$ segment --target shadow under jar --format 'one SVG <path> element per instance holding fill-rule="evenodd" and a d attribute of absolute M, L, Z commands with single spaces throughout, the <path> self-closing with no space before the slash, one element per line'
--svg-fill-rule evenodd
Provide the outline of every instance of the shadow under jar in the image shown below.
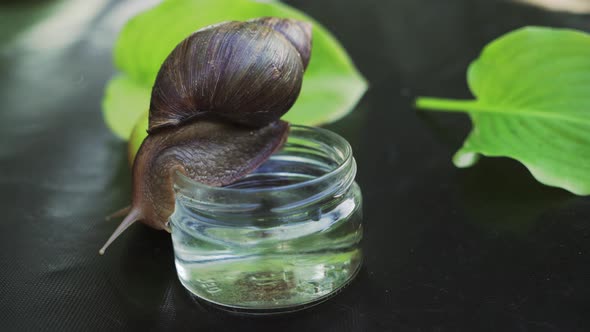
<path fill-rule="evenodd" d="M 349 143 L 341 137 L 327 130 L 301 126 L 292 126 L 287 143 L 267 161 L 246 177 L 226 187 L 212 187 L 195 182 L 180 174 L 175 176 L 176 209 L 170 219 L 176 267 L 180 281 L 194 295 L 209 302 L 229 309 L 252 313 L 268 313 L 297 310 L 322 301 L 346 285 L 358 273 L 362 258 L 360 243 L 362 235 L 361 191 L 355 181 L 356 165 Z"/>

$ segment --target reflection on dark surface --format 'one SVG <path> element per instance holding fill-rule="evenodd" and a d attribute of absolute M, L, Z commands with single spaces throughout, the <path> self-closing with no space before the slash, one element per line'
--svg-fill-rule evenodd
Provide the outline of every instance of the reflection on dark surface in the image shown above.
<path fill-rule="evenodd" d="M 29 27 L 47 15 L 47 11 L 51 8 L 54 3 L 53 1 L 31 1 L 8 1 L 0 2 L 0 46 L 4 46 L 9 40 L 14 39 L 24 29 Z"/>
<path fill-rule="evenodd" d="M 516 0 L 514 1 L 528 4 L 550 10 L 559 11 L 563 11 L 575 13 L 586 13 L 590 12 L 590 2 L 586 0 Z"/>
<path fill-rule="evenodd" d="M 470 97 L 465 81 L 465 69 L 486 43 L 506 32 L 525 25 L 567 26 L 590 31 L 588 17 L 548 12 L 529 6 L 494 0 L 400 0 L 396 1 L 310 0 L 287 1 L 323 22 L 342 41 L 372 86 L 353 114 L 329 127 L 350 140 L 359 166 L 357 179 L 363 189 L 366 228 L 364 269 L 356 280 L 336 298 L 307 311 L 269 318 L 252 318 L 211 311 L 196 304 L 176 279 L 169 235 L 136 224 L 101 258 L 96 252 L 116 225 L 103 219 L 106 214 L 129 203 L 131 177 L 126 163 L 125 144 L 112 135 L 102 123 L 100 106 L 104 85 L 114 72 L 109 49 L 124 18 L 151 1 L 84 1 L 84 8 L 94 8 L 94 12 L 84 12 L 47 29 L 34 29 L 53 17 L 37 17 L 36 4 L 30 3 L 31 12 L 0 35 L 0 200 L 3 210 L 0 230 L 0 314 L 3 331 L 40 330 L 73 331 L 100 330 L 317 331 L 588 331 L 590 319 L 586 308 L 590 307 L 590 211 L 588 199 L 538 184 L 519 163 L 505 159 L 484 159 L 470 169 L 455 169 L 450 160 L 471 128 L 467 116 L 417 113 L 411 105 L 415 95 Z M 48 2 L 46 8 L 75 2 Z M 63 34 L 59 39 L 43 38 L 54 33 Z"/>
<path fill-rule="evenodd" d="M 461 201 L 466 214 L 469 220 L 475 223 L 479 223 L 492 230 L 501 231 L 509 231 L 521 233 L 526 236 L 536 222 L 540 221 L 540 216 L 546 211 L 558 207 L 575 198 L 572 194 L 560 189 L 546 187 L 535 181 L 526 168 L 515 161 L 503 158 L 483 158 L 476 166 L 464 171 L 464 175 L 460 180 L 462 191 Z"/>
<path fill-rule="evenodd" d="M 542 214 L 548 209 L 558 207 L 569 201 L 574 200 L 576 196 L 564 190 L 545 186 L 536 181 L 527 169 L 517 161 L 506 158 L 490 158 L 482 157 L 475 165 L 461 171 L 462 175 L 459 179 L 460 188 L 459 203 L 469 221 L 482 226 L 490 231 L 507 231 L 525 234 L 531 229 Z M 437 116 L 431 113 L 417 111 L 419 116 L 430 129 L 439 143 L 444 144 L 446 148 L 458 150 L 464 138 L 458 135 L 456 130 L 447 123 L 439 123 Z M 468 116 L 464 116 L 465 121 Z"/>

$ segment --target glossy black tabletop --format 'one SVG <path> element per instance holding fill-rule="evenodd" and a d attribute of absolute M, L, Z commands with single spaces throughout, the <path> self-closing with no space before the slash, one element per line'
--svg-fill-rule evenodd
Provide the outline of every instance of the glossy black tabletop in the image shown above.
<path fill-rule="evenodd" d="M 170 235 L 136 224 L 101 257 L 97 252 L 117 223 L 104 221 L 104 215 L 128 203 L 130 196 L 130 173 L 126 161 L 126 143 L 115 137 L 103 124 L 100 105 L 105 83 L 114 72 L 110 51 L 118 28 L 135 9 L 131 1 L 33 1 L 1 3 L 0 75 L 0 331 L 128 331 L 133 330 L 254 331 L 590 331 L 590 199 L 538 184 L 524 167 L 509 158 L 483 159 L 471 169 L 455 169 L 450 160 L 471 128 L 466 115 L 418 113 L 412 107 L 414 96 L 470 97 L 465 81 L 465 68 L 487 42 L 504 33 L 524 25 L 566 26 L 590 31 L 590 16 L 557 13 L 510 2 L 486 0 L 313 0 L 287 1 L 323 22 L 340 39 L 372 86 L 351 115 L 327 127 L 350 141 L 358 163 L 357 181 L 363 187 L 365 220 L 364 267 L 355 281 L 336 297 L 316 307 L 298 313 L 269 317 L 244 317 L 219 311 L 194 301 L 176 279 Z"/>

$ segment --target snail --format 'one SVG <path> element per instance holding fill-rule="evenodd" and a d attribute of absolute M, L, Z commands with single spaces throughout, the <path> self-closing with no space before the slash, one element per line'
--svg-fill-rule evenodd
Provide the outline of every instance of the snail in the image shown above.
<path fill-rule="evenodd" d="M 135 158 L 132 170 L 132 204 L 106 218 L 126 216 L 99 252 L 103 255 L 106 248 L 136 220 L 156 229 L 171 231 L 166 224 L 174 209 L 173 174 L 179 172 L 198 182 L 213 186 L 224 186 L 236 181 L 255 169 L 284 144 L 289 131 L 289 124 L 279 119 L 295 102 L 301 89 L 303 74 L 309 62 L 311 51 L 311 24 L 293 19 L 265 17 L 243 22 L 231 21 L 206 27 L 197 31 L 179 43 L 162 64 L 153 86 L 150 104 L 148 133 Z"/>

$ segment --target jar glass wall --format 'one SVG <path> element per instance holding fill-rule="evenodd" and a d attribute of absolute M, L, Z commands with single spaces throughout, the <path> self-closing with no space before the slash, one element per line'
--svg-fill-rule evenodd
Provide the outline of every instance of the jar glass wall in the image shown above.
<path fill-rule="evenodd" d="M 356 166 L 350 146 L 343 138 L 327 130 L 293 125 L 285 146 L 251 174 L 227 187 L 211 187 L 193 181 L 180 174 L 175 176 L 176 208 L 170 220 L 177 272 L 182 283 L 193 294 L 209 302 L 229 308 L 255 312 L 267 312 L 297 309 L 323 300 L 347 284 L 357 274 L 362 258 L 360 244 L 362 230 L 361 191 L 354 181 Z"/>

